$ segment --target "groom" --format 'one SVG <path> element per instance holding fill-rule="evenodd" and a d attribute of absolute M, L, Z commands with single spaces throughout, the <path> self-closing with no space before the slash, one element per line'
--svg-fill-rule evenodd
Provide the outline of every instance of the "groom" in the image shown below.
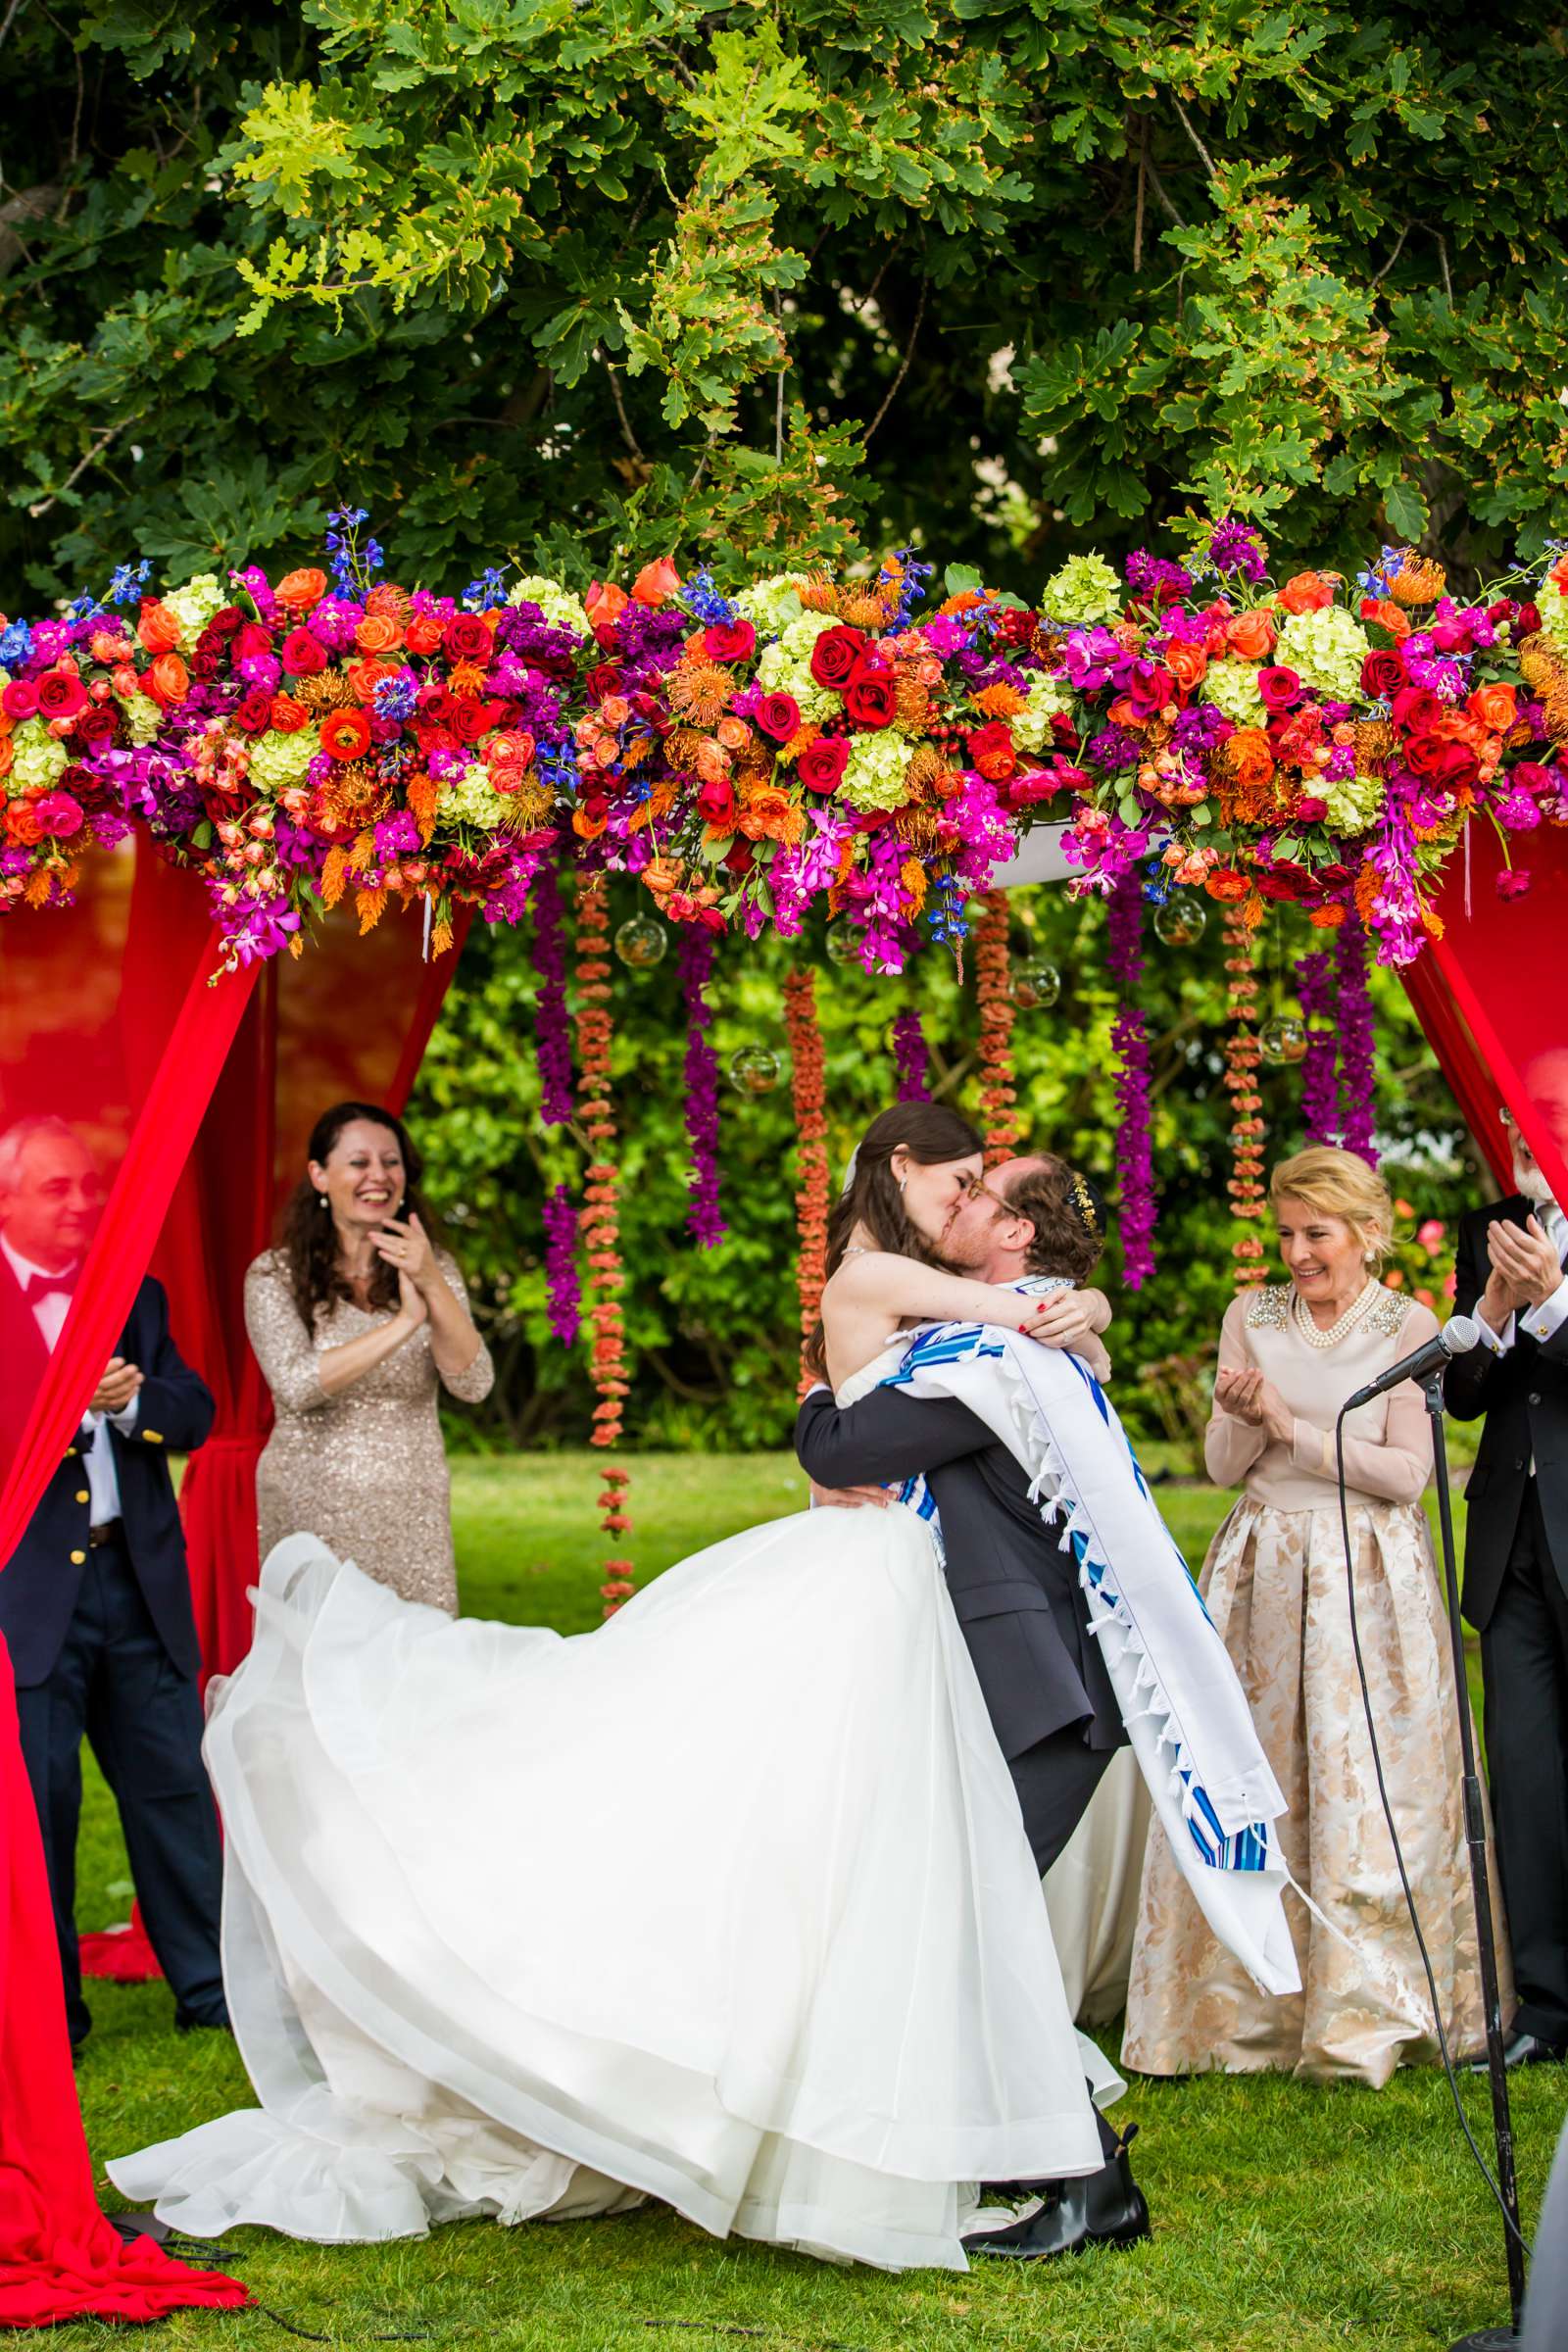
<path fill-rule="evenodd" d="M 1043 1875 L 1065 1848 L 1126 1730 L 1097 1641 L 1091 1637 L 1075 1558 L 1045 1525 L 1021 1465 L 979 1417 L 955 1398 L 919 1398 L 883 1387 L 846 1408 L 819 1386 L 803 1402 L 795 1434 L 798 1458 L 819 1489 L 882 1488 L 923 1472 L 941 1522 L 951 1594 L 1000 1743 L 1014 1782 L 1036 1865 Z M 995 1285 L 1024 1286 L 1038 1274 L 1036 1218 L 1044 1228 L 1057 1163 L 1032 1155 L 1005 1161 L 957 1204 L 938 1247 L 945 1263 Z M 1147 2209 L 1130 2174 L 1123 2142 L 1098 2118 L 1106 2165 L 1089 2180 L 1051 2184 L 1041 2211 L 1010 2229 L 969 2241 L 970 2252 L 1038 2259 L 1101 2242 L 1126 2243 L 1149 2232 Z M 1089 1337 L 1089 1320 L 1064 1293 L 1056 1316 L 1063 1346 Z"/>

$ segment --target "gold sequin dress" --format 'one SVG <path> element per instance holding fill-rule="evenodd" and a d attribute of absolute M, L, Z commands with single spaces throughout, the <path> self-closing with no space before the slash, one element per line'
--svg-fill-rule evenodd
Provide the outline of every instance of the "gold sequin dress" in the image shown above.
<path fill-rule="evenodd" d="M 339 1299 L 318 1314 L 314 1335 L 306 1331 L 293 1298 L 285 1255 L 270 1250 L 251 1264 L 246 1276 L 245 1308 L 249 1338 L 273 1398 L 275 1427 L 257 1468 L 260 1558 L 290 1534 L 309 1533 L 402 1596 L 457 1614 L 458 1598 L 450 1514 L 450 1481 L 438 1415 L 439 1386 L 464 1401 L 480 1401 L 493 1384 L 493 1363 L 484 1346 L 465 1372 L 450 1378 L 436 1369 L 426 1323 L 389 1357 L 335 1396 L 323 1392 L 317 1367 L 318 1354 L 362 1337 L 391 1316 Z M 438 1250 L 440 1272 L 466 1308 L 466 1293 L 454 1259 Z"/>
<path fill-rule="evenodd" d="M 1350 2079 L 1381 2086 L 1399 2065 L 1437 2059 L 1430 2000 L 1380 1802 L 1350 1636 L 1332 1430 L 1345 1398 L 1437 1332 L 1427 1308 L 1379 1286 L 1346 1333 L 1326 1349 L 1305 1338 L 1286 1284 L 1238 1298 L 1224 1317 L 1219 1364 L 1261 1369 L 1295 1418 L 1291 1446 L 1216 1407 L 1205 1437 L 1206 1467 L 1215 1484 L 1245 1487 L 1210 1546 L 1199 1586 L 1242 1680 L 1263 1746 L 1290 1806 L 1279 1833 L 1291 1872 L 1352 1948 L 1286 1896 L 1304 1989 L 1283 2000 L 1265 1996 L 1208 1932 L 1156 1825 L 1150 1838 L 1131 1973 L 1123 2063 L 1150 2075 L 1282 2069 L 1312 2080 Z M 1461 1800 L 1461 1766 L 1450 1643 L 1438 1567 L 1420 1497 L 1432 1475 L 1433 1446 L 1422 1392 L 1408 1381 L 1347 1418 L 1346 1464 L 1358 1626 L 1388 1787 L 1440 1991 L 1450 2049 L 1475 2053 L 1485 2037 Z"/>

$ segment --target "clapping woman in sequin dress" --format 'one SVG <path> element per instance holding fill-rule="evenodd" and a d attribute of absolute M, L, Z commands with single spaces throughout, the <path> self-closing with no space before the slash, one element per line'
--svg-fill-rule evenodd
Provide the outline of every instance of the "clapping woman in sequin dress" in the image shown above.
<path fill-rule="evenodd" d="M 1334 1423 L 1348 1396 L 1437 1333 L 1433 1313 L 1378 1280 L 1395 1216 L 1387 1187 L 1355 1153 L 1319 1147 L 1277 1166 L 1270 1191 L 1288 1282 L 1243 1293 L 1225 1313 L 1205 1460 L 1212 1480 L 1244 1491 L 1212 1542 L 1200 1585 L 1244 1684 L 1265 1750 L 1291 1809 L 1279 1827 L 1290 1871 L 1346 1941 L 1289 1899 L 1304 1991 L 1285 2000 L 1263 1996 L 1208 1934 L 1156 1828 L 1148 1851 L 1128 2004 L 1124 2062 L 1148 2074 L 1276 2069 L 1383 2084 L 1398 2065 L 1437 2057 L 1430 1999 L 1381 1806 L 1351 1642 L 1336 1473 Z M 1452 1659 L 1441 1584 L 1421 1496 L 1432 1475 L 1433 1444 L 1421 1390 L 1407 1382 L 1347 1418 L 1345 1451 L 1358 1627 L 1390 1796 L 1429 1945 L 1451 2049 L 1474 2051 L 1485 2034 L 1462 1815 Z"/>
<path fill-rule="evenodd" d="M 375 1106 L 344 1102 L 322 1115 L 309 1139 L 308 1171 L 287 1207 L 283 1246 L 259 1257 L 247 1271 L 246 1327 L 273 1399 L 276 1426 L 257 1469 L 260 1556 L 290 1533 L 311 1533 L 406 1598 L 457 1612 L 449 1478 L 437 1408 L 441 1388 L 466 1402 L 483 1399 L 494 1381 L 491 1360 L 470 1317 L 463 1278 L 451 1254 L 434 1246 L 418 1188 L 422 1162 L 400 1120 Z"/>

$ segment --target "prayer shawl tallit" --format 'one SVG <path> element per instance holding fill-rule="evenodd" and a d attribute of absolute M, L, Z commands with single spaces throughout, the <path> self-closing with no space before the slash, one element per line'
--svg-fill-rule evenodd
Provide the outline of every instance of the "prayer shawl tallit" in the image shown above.
<path fill-rule="evenodd" d="M 1270 1826 L 1287 1807 L 1256 1735 L 1236 1670 L 1152 1496 L 1112 1405 L 1080 1359 L 997 1327 L 946 1324 L 917 1333 L 881 1383 L 916 1396 L 952 1396 L 980 1417 L 1021 1464 L 1044 1518 L 1077 1559 L 1092 1633 L 1098 1638 L 1134 1751 L 1179 1866 L 1214 1934 L 1270 1994 L 1298 1991 L 1301 1983 L 1281 1896 L 1289 1878 Z M 923 1481 L 911 1481 L 904 1497 L 929 1519 L 935 1516 Z"/>

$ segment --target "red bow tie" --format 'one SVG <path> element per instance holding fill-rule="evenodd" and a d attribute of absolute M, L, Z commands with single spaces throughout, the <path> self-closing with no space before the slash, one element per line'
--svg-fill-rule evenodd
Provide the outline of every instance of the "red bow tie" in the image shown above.
<path fill-rule="evenodd" d="M 39 1272 L 29 1273 L 24 1286 L 24 1298 L 28 1304 L 34 1305 L 48 1297 L 59 1295 L 69 1298 L 74 1295 L 76 1279 L 75 1270 L 67 1274 L 55 1275 Z"/>

